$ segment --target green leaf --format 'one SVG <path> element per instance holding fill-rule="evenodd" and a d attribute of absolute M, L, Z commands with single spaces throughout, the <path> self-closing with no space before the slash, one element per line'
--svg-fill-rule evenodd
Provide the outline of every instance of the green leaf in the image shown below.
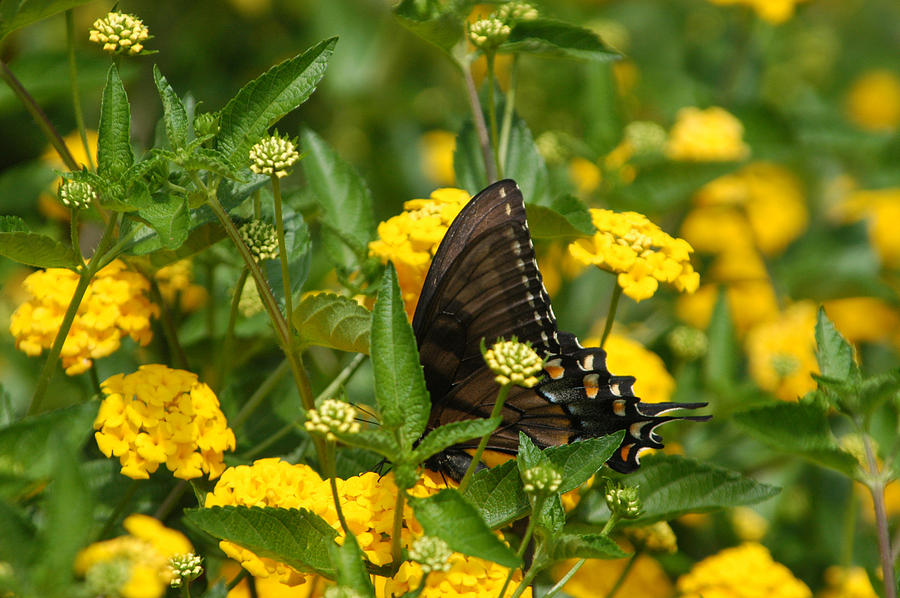
<path fill-rule="evenodd" d="M 471 482 L 464 495 L 472 504 L 476 505 L 482 518 L 490 528 L 495 529 L 512 522 L 520 518 L 529 512 L 530 506 L 522 485 L 516 462 L 511 460 L 489 469 L 478 471 L 473 477 Z"/>
<path fill-rule="evenodd" d="M 819 307 L 815 333 L 817 345 L 816 355 L 820 373 L 824 377 L 836 380 L 846 380 L 850 375 L 853 365 L 853 350 L 851 346 L 836 329 L 826 314 L 824 308 Z"/>
<path fill-rule="evenodd" d="M 623 479 L 628 485 L 637 487 L 643 509 L 639 517 L 626 523 L 640 525 L 662 520 L 669 520 L 689 512 L 702 512 L 741 505 L 756 503 L 771 497 L 779 492 L 779 488 L 757 482 L 738 473 L 683 457 L 663 454 L 656 454 L 643 458 L 640 469 Z M 588 508 L 590 521 L 605 521 L 610 515 L 600 492 L 589 494 Z"/>
<path fill-rule="evenodd" d="M 78 405 L 27 417 L 0 429 L 0 453 L 3 457 L 0 469 L 15 473 L 25 474 L 33 479 L 49 477 L 54 471 L 56 455 L 46 450 L 48 446 L 61 446 L 70 451 L 79 451 L 90 436 L 93 422 L 100 403 L 92 401 Z"/>
<path fill-rule="evenodd" d="M 625 434 L 624 429 L 613 434 L 574 442 L 570 444 L 547 448 L 544 452 L 554 467 L 562 476 L 563 480 L 558 492 L 563 493 L 579 487 L 598 471 L 613 454 L 623 441 Z"/>
<path fill-rule="evenodd" d="M 389 263 L 386 269 L 374 308 L 372 320 L 370 357 L 373 365 L 376 398 L 382 418 L 382 423 L 388 430 L 397 430 L 402 448 L 409 449 L 419 439 L 426 426 L 430 411 L 430 403 L 419 358 L 415 337 L 408 320 L 393 265 Z"/>
<path fill-rule="evenodd" d="M 370 576 L 365 566 L 366 560 L 364 555 L 360 549 L 355 537 L 351 534 L 345 537 L 344 543 L 340 546 L 333 542 L 329 547 L 331 560 L 336 568 L 336 581 L 339 586 L 353 589 L 360 598 L 366 597 L 375 598 L 375 591 Z"/>
<path fill-rule="evenodd" d="M 306 295 L 294 310 L 292 321 L 298 332 L 301 344 L 305 346 L 315 345 L 328 347 L 342 351 L 368 354 L 370 339 L 371 313 L 352 299 L 330 293 L 322 293 L 314 295 Z"/>
<path fill-rule="evenodd" d="M 777 450 L 802 456 L 852 477 L 858 466 L 856 459 L 839 447 L 831 431 L 828 421 L 826 407 L 810 402 L 797 403 L 779 402 L 780 403 L 748 410 L 734 415 L 734 421 L 754 436 Z"/>
<path fill-rule="evenodd" d="M 284 205 L 283 210 L 283 218 L 292 296 L 292 301 L 296 304 L 296 295 L 302 288 L 308 275 L 311 257 L 311 241 L 308 226 L 300 213 Z M 262 269 L 276 299 L 283 308 L 284 304 L 284 289 L 280 259 L 263 260 Z"/>
<path fill-rule="evenodd" d="M 230 541 L 245 547 L 259 556 L 271 558 L 284 563 L 302 572 L 318 573 L 333 580 L 336 571 L 329 555 L 330 547 L 338 533 L 316 514 L 304 509 L 290 509 L 228 506 L 205 509 L 190 509 L 185 512 L 185 520 L 217 538 Z"/>
<path fill-rule="evenodd" d="M 732 388 L 737 375 L 737 369 L 740 358 L 738 343 L 733 325 L 726 293 L 723 286 L 719 291 L 708 328 L 707 333 L 709 341 L 709 348 L 706 354 L 704 371 L 707 383 L 720 392 L 726 391 Z"/>
<path fill-rule="evenodd" d="M 603 61 L 615 60 L 621 58 L 620 54 L 605 44 L 596 33 L 588 29 L 569 24 L 561 21 L 540 18 L 529 20 L 518 21 L 513 25 L 508 39 L 499 47 L 498 52 L 523 53 Z"/>
<path fill-rule="evenodd" d="M 481 437 L 494 431 L 501 423 L 501 417 L 484 419 L 472 419 L 449 423 L 433 430 L 420 442 L 415 451 L 415 460 L 421 462 L 445 449 L 462 442 Z"/>
<path fill-rule="evenodd" d="M 46 235 L 31 232 L 23 219 L 13 216 L 0 216 L 0 255 L 21 263 L 42 268 L 59 267 L 74 269 L 80 263 L 72 249 Z"/>
<path fill-rule="evenodd" d="M 394 437 L 394 436 L 382 428 L 371 430 L 364 430 L 354 433 L 333 432 L 338 439 L 343 443 L 353 447 L 362 448 L 379 454 L 393 463 L 396 463 L 403 452 L 402 448 Z"/>
<path fill-rule="evenodd" d="M 422 525 L 426 535 L 436 536 L 444 540 L 452 550 L 494 562 L 509 568 L 521 567 L 522 561 L 489 528 L 479 514 L 478 510 L 455 490 L 446 489 L 426 498 L 409 498 L 417 521 Z"/>
<path fill-rule="evenodd" d="M 521 476 L 527 470 L 537 466 L 547 460 L 541 451 L 525 433 L 521 431 L 519 433 L 519 443 L 516 458 L 517 467 Z"/>
<path fill-rule="evenodd" d="M 336 152 L 311 130 L 307 129 L 301 133 L 301 147 L 307 154 L 301 163 L 307 180 L 321 210 L 324 229 L 324 245 L 333 262 L 346 270 L 356 270 L 368 255 L 368 243 L 375 237 L 375 225 L 371 193 L 363 180 L 351 165 L 341 159 Z"/>
<path fill-rule="evenodd" d="M 437 0 L 402 0 L 393 10 L 395 15 L 402 25 L 426 41 L 435 45 L 451 56 L 455 55 L 454 49 L 464 40 L 464 17 L 457 5 L 464 7 L 465 3 L 455 2 L 445 2 Z"/>
<path fill-rule="evenodd" d="M 611 559 L 623 558 L 629 555 L 607 536 L 598 534 L 586 534 L 562 533 L 555 538 L 550 558 L 552 562 L 576 558 Z"/>
<path fill-rule="evenodd" d="M 124 87 L 115 64 L 109 68 L 106 84 L 103 91 L 100 112 L 100 120 L 98 134 L 98 147 L 97 154 L 98 166 L 97 173 L 108 181 L 117 181 L 134 162 L 134 158 L 130 138 L 130 108 Z"/>
<path fill-rule="evenodd" d="M 0 5 L 0 41 L 10 33 L 31 24 L 45 19 L 58 13 L 86 3 L 90 0 L 1 0 Z"/>
<path fill-rule="evenodd" d="M 453 157 L 454 169 L 456 177 L 456 185 L 473 195 L 488 185 L 487 177 L 484 160 L 476 131 L 471 121 L 467 120 L 464 123 L 457 136 L 457 142 Z"/>
<path fill-rule="evenodd" d="M 306 101 L 324 75 L 328 61 L 338 38 L 330 38 L 319 43 L 302 54 L 274 66 L 257 78 L 244 86 L 226 105 L 220 113 L 220 128 L 217 138 L 217 147 L 230 163 L 240 167 L 248 164 L 250 148 L 263 137 L 272 125 Z"/>
<path fill-rule="evenodd" d="M 3 532 L 0 536 L 0 559 L 10 564 L 14 570 L 20 574 L 26 570 L 39 548 L 34 540 L 37 535 L 37 531 L 34 523 L 29 515 L 33 513 L 29 507 L 19 508 L 14 507 L 12 503 L 7 501 L 0 501 L 0 528 Z"/>
<path fill-rule="evenodd" d="M 526 203 L 541 205 L 553 208 L 552 201 L 549 195 L 549 174 L 543 158 L 537 149 L 530 131 L 522 118 L 516 118 L 511 127 L 506 161 L 504 165 L 504 177 L 514 179 L 522 191 Z"/>
<path fill-rule="evenodd" d="M 571 195 L 562 195 L 551 201 L 548 206 L 531 204 L 525 206 L 532 238 L 565 238 L 591 236 L 595 230 L 588 209 L 581 200 Z"/>
<path fill-rule="evenodd" d="M 137 215 L 157 232 L 162 247 L 173 250 L 178 248 L 188 239 L 190 220 L 187 205 L 184 197 L 175 195 L 165 195 L 152 198 L 151 204 L 137 211 Z"/>
<path fill-rule="evenodd" d="M 167 80 L 155 64 L 153 70 L 154 80 L 162 102 L 164 114 L 164 121 L 167 137 L 172 148 L 176 149 L 185 147 L 188 143 L 188 137 L 191 126 L 186 108 Z"/>

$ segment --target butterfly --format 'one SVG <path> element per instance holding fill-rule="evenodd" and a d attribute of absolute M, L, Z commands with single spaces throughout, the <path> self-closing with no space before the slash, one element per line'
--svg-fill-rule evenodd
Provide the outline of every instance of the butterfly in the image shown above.
<path fill-rule="evenodd" d="M 487 187 L 468 202 L 451 224 L 433 258 L 412 320 L 431 403 L 428 430 L 456 421 L 490 416 L 499 388 L 482 357 L 481 342 L 489 346 L 500 338 L 517 337 L 520 342 L 529 342 L 539 355 L 546 356 L 542 379 L 533 389 L 512 386 L 502 410 L 500 426 L 492 433 L 487 449 L 513 455 L 517 453 L 519 431 L 524 433 L 542 449 L 626 430 L 624 440 L 606 464 L 622 474 L 637 469 L 642 451 L 664 447 L 655 427 L 676 419 L 705 420 L 710 416 L 668 416 L 670 410 L 703 408 L 707 403 L 643 403 L 632 392 L 635 377 L 610 374 L 604 349 L 582 346 L 573 333 L 560 331 L 537 265 L 527 222 L 522 192 L 513 180 L 502 180 Z M 459 480 L 472 459 L 464 450 L 476 447 L 477 440 L 455 446 L 433 458 L 428 465 Z"/>

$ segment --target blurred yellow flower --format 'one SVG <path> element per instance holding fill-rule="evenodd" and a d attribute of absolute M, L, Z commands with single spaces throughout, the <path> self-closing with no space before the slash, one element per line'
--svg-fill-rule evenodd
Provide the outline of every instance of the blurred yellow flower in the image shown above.
<path fill-rule="evenodd" d="M 564 593 L 575 598 L 594 598 L 607 595 L 621 574 L 628 561 L 627 559 L 609 560 L 592 559 L 585 562 L 564 587 Z M 638 556 L 631 570 L 626 577 L 617 595 L 645 598 L 669 598 L 673 592 L 672 582 L 655 559 L 644 554 Z M 552 577 L 556 580 L 561 579 L 577 561 L 572 559 L 556 565 L 552 570 Z"/>
<path fill-rule="evenodd" d="M 726 298 L 732 320 L 738 333 L 742 335 L 755 326 L 777 317 L 779 311 L 778 304 L 774 289 L 768 280 L 752 280 L 731 283 L 725 286 Z M 695 294 L 679 296 L 676 305 L 676 315 L 683 321 L 696 328 L 705 330 L 708 325 L 718 296 L 719 284 L 702 285 Z"/>
<path fill-rule="evenodd" d="M 94 423 L 95 436 L 99 449 L 108 457 L 118 457 L 122 466 L 121 473 L 134 479 L 146 479 L 163 463 L 180 479 L 192 479 L 207 473 L 212 478 L 218 477 L 224 469 L 224 451 L 235 449 L 235 438 L 220 409 L 218 399 L 207 385 L 199 382 L 195 374 L 157 364 L 141 366 L 137 372 L 128 375 L 116 374 L 100 384 L 105 396 Z"/>
<path fill-rule="evenodd" d="M 896 309 L 882 300 L 871 297 L 852 297 L 826 301 L 823 305 L 828 316 L 834 323 L 839 332 L 850 342 L 854 343 L 865 342 L 878 342 L 893 338 L 900 328 L 900 314 Z"/>
<path fill-rule="evenodd" d="M 133 514 L 122 523 L 129 535 L 94 543 L 79 552 L 74 563 L 75 573 L 88 579 L 86 584 L 92 595 L 118 595 L 124 598 L 157 598 L 163 595 L 171 579 L 171 572 L 167 562 L 171 556 L 193 552 L 193 548 L 185 536 L 179 532 L 165 527 L 157 520 L 145 515 Z"/>
<path fill-rule="evenodd" d="M 715 4 L 724 5 L 743 4 L 752 8 L 757 13 L 759 17 L 773 24 L 780 24 L 790 19 L 793 15 L 795 11 L 795 5 L 806 0 L 709 0 Z"/>
<path fill-rule="evenodd" d="M 730 513 L 731 522 L 736 534 L 741 540 L 755 542 L 759 541 L 764 537 L 768 530 L 768 521 L 756 511 L 748 507 L 734 507 Z"/>
<path fill-rule="evenodd" d="M 688 242 L 668 235 L 646 217 L 634 212 L 619 213 L 602 209 L 590 209 L 592 221 L 597 230 L 593 237 L 586 239 L 579 239 L 569 245 L 569 252 L 578 261 L 586 265 L 594 265 L 609 272 L 617 274 L 617 282 L 625 294 L 637 301 L 651 297 L 656 291 L 660 282 L 670 283 L 679 291 L 691 293 L 699 287 L 699 275 L 694 271 L 690 261 L 690 256 L 693 250 Z"/>
<path fill-rule="evenodd" d="M 738 250 L 743 251 L 753 248 L 754 242 L 753 233 L 747 220 L 739 210 L 729 206 L 708 206 L 694 209 L 687 214 L 681 226 L 680 236 L 689 242 L 696 251 L 702 253 L 719 253 Z"/>
<path fill-rule="evenodd" d="M 576 187 L 577 193 L 580 195 L 588 194 L 596 190 L 600 185 L 602 178 L 602 172 L 596 163 L 581 157 L 576 156 L 569 161 L 568 168 L 569 175 Z"/>
<path fill-rule="evenodd" d="M 551 297 L 561 288 L 563 281 L 573 279 L 584 270 L 586 266 L 578 261 L 569 253 L 565 244 L 557 242 L 537 246 L 538 256 L 537 260 L 545 288 Z"/>
<path fill-rule="evenodd" d="M 679 110 L 669 135 L 666 153 L 670 159 L 692 161 L 733 161 L 745 159 L 750 154 L 750 148 L 743 141 L 744 127 L 737 118 L 722 108 L 713 106 L 704 110 L 694 107 L 686 107 Z"/>
<path fill-rule="evenodd" d="M 847 115 L 852 122 L 864 129 L 874 131 L 894 131 L 900 123 L 900 79 L 897 72 L 885 69 L 874 69 L 866 72 L 854 81 L 847 95 L 845 104 Z"/>
<path fill-rule="evenodd" d="M 208 293 L 204 286 L 192 284 L 193 264 L 190 259 L 183 259 L 163 267 L 156 271 L 153 277 L 157 281 L 161 295 L 168 304 L 173 305 L 177 304 L 183 312 L 191 312 L 200 309 L 206 302 L 208 298 Z"/>
<path fill-rule="evenodd" d="M 758 325 L 747 334 L 746 347 L 751 375 L 760 388 L 773 393 L 778 399 L 794 401 L 817 387 L 810 373 L 819 373 L 815 353 L 816 305 L 806 301 L 792 304 L 775 320 Z"/>
<path fill-rule="evenodd" d="M 143 346 L 152 340 L 150 318 L 159 316 L 159 308 L 148 300 L 144 294 L 149 288 L 149 283 L 141 274 L 127 270 L 123 261 L 115 260 L 100 270 L 89 284 L 63 346 L 61 354 L 62 364 L 68 376 L 83 373 L 92 366 L 93 360 L 110 355 L 120 347 L 122 337 L 127 335 Z M 75 272 L 60 267 L 35 271 L 24 280 L 23 285 L 32 298 L 18 307 L 10 319 L 10 332 L 15 337 L 17 348 L 30 356 L 40 355 L 43 349 L 50 348 L 60 328 L 67 308 L 74 294 L 79 278 Z"/>
<path fill-rule="evenodd" d="M 328 586 L 324 577 L 314 580 L 316 584 L 312 593 L 309 585 L 290 585 L 280 582 L 276 577 L 245 577 L 227 593 L 227 598 L 320 598 Z M 234 580 L 241 571 L 241 565 L 229 559 L 221 566 L 220 575 L 229 583 Z M 250 584 L 252 580 L 255 592 L 251 593 Z"/>
<path fill-rule="evenodd" d="M 680 598 L 741 598 L 753 596 L 772 598 L 811 598 L 812 594 L 808 587 L 794 576 L 788 568 L 774 561 L 766 548 L 758 543 L 749 542 L 736 547 L 726 549 L 694 565 L 691 571 L 678 579 L 677 586 Z"/>
<path fill-rule="evenodd" d="M 379 224 L 377 230 L 379 238 L 369 244 L 369 255 L 380 258 L 383 264 L 392 261 L 396 269 L 407 312 L 412 317 L 431 261 L 451 222 L 470 199 L 468 192 L 453 188 L 442 188 L 432 192 L 430 199 L 414 199 L 404 203 L 404 212 Z"/>
<path fill-rule="evenodd" d="M 896 230 L 896 223 L 900 221 L 900 186 L 876 190 L 853 191 L 834 211 L 835 215 L 847 221 L 867 220 L 869 240 L 878 253 L 885 267 L 895 269 L 900 268 L 900 237 Z"/>
<path fill-rule="evenodd" d="M 640 373 L 635 382 L 633 388 L 634 394 L 646 403 L 657 403 L 669 401 L 675 386 L 675 381 L 667 370 L 663 361 L 658 355 L 647 349 L 637 341 L 616 333 L 611 333 L 607 338 L 604 348 L 607 353 L 607 367 L 610 372 L 620 375 Z M 582 342 L 585 347 L 598 347 L 600 338 L 596 337 L 589 337 Z"/>
<path fill-rule="evenodd" d="M 677 552 L 677 539 L 670 525 L 664 521 L 660 521 L 652 524 L 639 526 L 631 526 L 624 528 L 625 535 L 643 550 L 660 553 L 668 553 L 673 554 Z"/>
<path fill-rule="evenodd" d="M 846 567 L 832 566 L 826 569 L 824 576 L 826 587 L 817 594 L 817 598 L 877 598 L 878 594 L 874 590 L 866 572 L 862 567 Z"/>
<path fill-rule="evenodd" d="M 455 185 L 455 174 L 453 162 L 456 145 L 456 135 L 450 131 L 440 130 L 432 130 L 423 134 L 420 141 L 420 150 L 422 158 L 422 167 L 426 177 L 433 183 L 442 187 Z"/>

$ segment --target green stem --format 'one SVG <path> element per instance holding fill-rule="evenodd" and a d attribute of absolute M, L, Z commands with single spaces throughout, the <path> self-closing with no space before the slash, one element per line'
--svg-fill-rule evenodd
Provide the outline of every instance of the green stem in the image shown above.
<path fill-rule="evenodd" d="M 488 110 L 490 126 L 490 136 L 491 146 L 496 174 L 496 178 L 502 178 L 502 169 L 500 163 L 498 147 L 499 139 L 496 112 L 496 107 L 494 98 L 495 88 L 494 63 L 494 52 L 486 52 L 487 70 L 488 98 Z"/>
<path fill-rule="evenodd" d="M 325 442 L 326 449 L 325 456 L 327 461 L 326 468 L 326 472 L 329 478 L 329 482 L 337 516 L 342 528 L 347 536 L 351 535 L 352 533 L 346 520 L 341 506 L 340 499 L 336 483 L 336 449 L 334 441 L 329 440 Z"/>
<path fill-rule="evenodd" d="M 261 219 L 261 191 L 262 190 L 258 189 L 253 193 L 252 200 L 254 219 L 258 220 Z"/>
<path fill-rule="evenodd" d="M 470 464 L 461 481 L 457 491 L 464 493 L 468 486 L 493 432 L 493 430 L 484 435 L 481 439 Z M 490 417 L 494 418 L 500 415 L 504 403 L 509 392 L 510 384 L 501 386 L 494 406 L 491 413 Z"/>
<path fill-rule="evenodd" d="M 507 160 L 512 122 L 515 107 L 518 76 L 519 55 L 514 53 L 511 70 L 510 85 L 506 97 L 499 142 L 499 172 L 504 172 Z"/>
<path fill-rule="evenodd" d="M 234 342 L 234 332 L 238 315 L 241 296 L 247 279 L 249 275 L 249 271 L 245 267 L 242 271 L 236 284 L 229 313 L 229 318 L 224 337 L 218 357 L 213 380 L 213 389 L 217 392 L 224 387 L 226 376 L 226 369 L 225 364 L 231 353 L 231 349 Z M 282 362 L 286 366 L 287 362 Z"/>
<path fill-rule="evenodd" d="M 495 161 L 492 156 L 489 134 L 471 72 L 468 64 L 463 64 L 459 66 L 463 72 L 468 97 L 473 117 L 473 122 L 482 152 L 482 156 L 485 164 L 486 174 L 489 183 L 497 180 L 497 174 L 495 165 Z"/>
<path fill-rule="evenodd" d="M 539 571 L 536 567 L 532 566 L 525 574 L 522 580 L 516 589 L 511 598 L 519 598 L 522 594 L 531 584 Z"/>
<path fill-rule="evenodd" d="M 564 586 L 568 583 L 578 570 L 583 566 L 586 561 L 586 558 L 580 558 L 570 569 L 545 595 L 544 598 L 552 598 L 562 590 Z"/>
<path fill-rule="evenodd" d="M 140 480 L 132 480 L 132 481 L 125 493 L 116 505 L 112 513 L 107 518 L 102 529 L 97 536 L 98 541 L 104 539 L 110 532 L 117 523 L 122 514 L 130 504 L 140 484 Z"/>
<path fill-rule="evenodd" d="M 888 523 L 884 498 L 884 484 L 882 472 L 880 472 L 868 434 L 862 434 L 869 473 L 872 479 L 867 484 L 872 496 L 879 542 L 879 551 L 881 556 L 885 598 L 897 598 L 897 593 L 890 541 Z"/>
<path fill-rule="evenodd" d="M 226 590 L 229 591 L 233 589 L 238 585 L 249 575 L 246 569 L 242 568 L 236 576 L 231 581 L 226 584 Z"/>
<path fill-rule="evenodd" d="M 277 236 L 278 240 L 284 297 L 286 318 L 290 326 L 293 312 L 292 307 L 292 288 L 290 279 L 289 260 L 286 247 L 284 226 L 282 208 L 282 196 L 280 186 L 280 179 L 273 174 L 271 178 L 272 183 Z"/>
<path fill-rule="evenodd" d="M 522 558 L 532 537 L 536 523 L 537 515 L 543 508 L 544 500 L 542 496 L 535 499 L 525 532 L 520 542 L 519 547 L 516 553 L 516 557 Z M 504 583 L 498 595 L 499 598 L 504 596 L 514 574 L 515 569 L 510 568 Z"/>
<path fill-rule="evenodd" d="M 606 595 L 606 598 L 613 598 L 621 587 L 637 560 L 637 559 L 641 552 L 641 549 L 636 549 L 623 569 L 613 586 Z"/>
<path fill-rule="evenodd" d="M 183 580 L 181 586 L 181 596 L 184 598 L 190 598 L 190 592 L 189 588 L 190 582 Z"/>
<path fill-rule="evenodd" d="M 600 533 L 601 535 L 608 536 L 612 531 L 620 519 L 616 512 L 611 512 L 610 517 L 604 525 Z"/>
<path fill-rule="evenodd" d="M 189 486 L 188 482 L 184 480 L 180 480 L 171 490 L 154 513 L 153 517 L 160 520 L 165 520 L 177 504 L 180 499 Z"/>
<path fill-rule="evenodd" d="M 251 396 L 249 400 L 245 403 L 237 415 L 232 419 L 231 424 L 232 430 L 237 431 L 243 425 L 252 413 L 272 391 L 289 370 L 290 366 L 289 360 L 285 359 L 275 368 Z"/>
<path fill-rule="evenodd" d="M 38 378 L 27 414 L 32 415 L 40 412 L 46 391 L 53 376 L 65 341 L 85 293 L 94 275 L 101 265 L 102 259 L 92 259 L 86 267 L 81 268 L 80 277 L 61 324 Z M 102 256 L 116 228 L 117 218 L 110 218 L 98 245 L 96 258 Z"/>
<path fill-rule="evenodd" d="M 150 293 L 152 300 L 160 307 L 160 316 L 159 321 L 174 364 L 179 369 L 188 370 L 190 369 L 186 355 L 178 339 L 177 330 L 169 308 L 161 294 L 158 283 L 151 273 L 144 271 L 143 274 L 150 284 Z"/>
<path fill-rule="evenodd" d="M 66 10 L 67 45 L 69 73 L 73 110 L 76 123 L 84 149 L 87 163 L 90 170 L 94 170 L 94 166 L 91 149 L 88 142 L 78 86 L 78 77 L 77 66 L 75 56 L 75 42 L 73 9 Z"/>
<path fill-rule="evenodd" d="M 76 209 L 72 209 L 70 212 L 70 239 L 72 247 L 79 261 L 82 268 L 86 265 L 82 253 L 80 241 L 80 217 L 79 219 L 80 210 Z"/>
<path fill-rule="evenodd" d="M 617 282 L 613 290 L 610 302 L 610 305 L 600 343 L 600 348 L 603 348 L 612 328 L 620 298 L 622 294 L 622 289 Z"/>
<path fill-rule="evenodd" d="M 64 141 L 47 116 L 33 98 L 9 69 L 6 63 L 0 59 L 0 80 L 4 81 L 23 105 L 59 155 L 68 169 L 75 172 L 81 168 L 69 151 Z"/>
<path fill-rule="evenodd" d="M 395 509 L 391 542 L 391 553 L 392 557 L 391 576 L 398 571 L 402 560 L 402 551 L 401 540 L 405 491 L 398 487 L 397 490 L 397 496 L 395 504 Z"/>

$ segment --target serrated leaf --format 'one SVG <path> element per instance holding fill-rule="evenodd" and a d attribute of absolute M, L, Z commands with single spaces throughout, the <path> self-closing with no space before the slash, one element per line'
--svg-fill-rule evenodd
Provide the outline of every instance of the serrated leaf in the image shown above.
<path fill-rule="evenodd" d="M 599 36 L 591 30 L 560 21 L 540 18 L 518 21 L 512 26 L 509 37 L 499 48 L 498 52 L 523 53 L 603 61 L 615 60 L 621 58 L 620 54 L 605 44 Z"/>
<path fill-rule="evenodd" d="M 385 271 L 373 312 L 372 320 L 370 357 L 373 365 L 376 398 L 385 428 L 396 431 L 403 448 L 409 450 L 420 437 L 426 426 L 430 411 L 430 403 L 419 358 L 415 337 L 408 320 L 393 265 L 389 263 Z"/>
<path fill-rule="evenodd" d="M 543 158 L 538 151 L 529 128 L 522 119 L 516 117 L 511 128 L 505 163 L 503 165 L 503 177 L 514 179 L 522 191 L 526 203 L 541 205 L 552 208 L 552 201 L 549 195 L 549 174 Z"/>
<path fill-rule="evenodd" d="M 521 431 L 519 433 L 519 440 L 518 451 L 516 457 L 516 461 L 520 476 L 527 470 L 537 466 L 546 460 L 541 451 L 525 433 Z"/>
<path fill-rule="evenodd" d="M 184 197 L 172 195 L 154 197 L 149 205 L 137 211 L 137 215 L 155 230 L 163 247 L 171 250 L 178 249 L 188 238 L 190 221 L 188 209 Z"/>
<path fill-rule="evenodd" d="M 853 350 L 851 346 L 837 330 L 831 320 L 827 316 L 823 307 L 819 307 L 815 332 L 817 347 L 816 356 L 821 376 L 836 380 L 846 380 L 850 375 L 853 364 Z"/>
<path fill-rule="evenodd" d="M 226 105 L 220 113 L 220 128 L 217 137 L 217 147 L 231 164 L 239 167 L 248 164 L 250 148 L 264 136 L 269 128 L 284 116 L 298 107 L 308 99 L 325 73 L 327 62 L 333 51 L 338 38 L 329 38 L 314 46 L 302 54 L 278 64 L 244 86 Z"/>
<path fill-rule="evenodd" d="M 464 40 L 464 14 L 460 14 L 454 11 L 454 3 L 443 2 L 436 0 L 402 0 L 393 10 L 394 14 L 402 25 L 426 41 L 435 45 L 450 55 L 454 56 L 454 48 Z"/>
<path fill-rule="evenodd" d="M 464 495 L 472 504 L 476 505 L 482 518 L 490 528 L 495 529 L 512 522 L 528 513 L 530 507 L 527 496 L 524 491 L 515 461 L 508 461 L 492 468 L 476 472 Z"/>
<path fill-rule="evenodd" d="M 285 240 L 288 256 L 288 263 L 292 297 L 292 302 L 296 304 L 296 295 L 302 288 L 308 275 L 311 257 L 311 240 L 308 226 L 300 213 L 293 210 L 287 206 L 283 206 L 283 219 L 285 234 Z M 274 295 L 280 306 L 284 309 L 284 289 L 280 259 L 264 260 L 261 266 Z"/>
<path fill-rule="evenodd" d="M 324 346 L 343 351 L 368 354 L 369 350 L 371 318 L 372 314 L 354 300 L 331 293 L 321 293 L 305 296 L 294 310 L 292 322 L 298 332 L 301 344 Z"/>
<path fill-rule="evenodd" d="M 98 131 L 98 146 L 97 153 L 98 167 L 97 171 L 100 176 L 109 181 L 117 181 L 134 162 L 134 157 L 130 139 L 130 108 L 125 90 L 116 66 L 112 64 L 109 69 L 106 84 L 103 91 L 100 110 L 100 121 Z"/>
<path fill-rule="evenodd" d="M 184 147 L 188 144 L 188 137 L 191 125 L 186 109 L 180 98 L 160 71 L 158 67 L 154 64 L 153 69 L 154 80 L 163 106 L 166 133 L 170 146 L 176 149 Z"/>
<path fill-rule="evenodd" d="M 302 572 L 317 573 L 332 579 L 335 575 L 335 569 L 329 554 L 329 549 L 338 533 L 316 514 L 304 509 L 290 509 L 228 506 L 203 509 L 190 509 L 185 512 L 185 520 L 215 537 L 241 545 L 259 556 L 273 559 L 286 564 Z"/>
<path fill-rule="evenodd" d="M 509 568 L 513 568 L 522 566 L 521 560 L 493 533 L 480 516 L 478 510 L 455 490 L 446 489 L 426 498 L 409 498 L 417 521 L 422 525 L 426 535 L 436 536 L 444 540 L 452 550 L 494 562 Z"/>
<path fill-rule="evenodd" d="M 449 447 L 465 441 L 481 437 L 494 431 L 501 422 L 501 417 L 482 419 L 472 419 L 449 423 L 432 430 L 417 446 L 415 452 L 415 460 L 421 462 Z"/>
<path fill-rule="evenodd" d="M 33 479 L 50 476 L 55 465 L 54 456 L 45 449 L 51 445 L 62 446 L 71 451 L 80 450 L 90 436 L 93 421 L 99 407 L 99 402 L 89 402 L 74 406 L 47 412 L 34 416 L 29 416 L 0 429 L 0 453 L 3 457 L 0 469 L 16 473 L 25 473 Z"/>
<path fill-rule="evenodd" d="M 582 201 L 572 195 L 564 195 L 552 200 L 548 206 L 531 204 L 526 205 L 529 227 L 532 238 L 568 238 L 590 236 L 595 232 L 589 211 Z"/>
<path fill-rule="evenodd" d="M 10 33 L 31 24 L 45 19 L 53 15 L 86 3 L 90 0 L 1 0 L 0 5 L 0 41 Z"/>
<path fill-rule="evenodd" d="M 356 270 L 368 255 L 368 244 L 375 236 L 375 224 L 371 193 L 360 175 L 314 132 L 306 128 L 301 134 L 301 147 L 307 154 L 301 163 L 305 176 L 322 212 L 322 222 L 325 228 L 324 243 L 330 257 L 339 266 L 347 270 Z"/>
<path fill-rule="evenodd" d="M 224 156 L 218 151 L 214 149 L 200 147 L 193 150 L 188 154 L 178 157 L 177 161 L 184 169 L 189 171 L 204 170 L 227 179 L 240 180 L 240 178 L 231 165 L 226 161 Z"/>
<path fill-rule="evenodd" d="M 559 491 L 561 493 L 567 492 L 580 486 L 599 470 L 621 444 L 625 434 L 624 429 L 613 434 L 574 442 L 546 449 L 544 453 L 563 478 Z"/>
<path fill-rule="evenodd" d="M 826 407 L 811 403 L 794 403 L 780 402 L 776 404 L 749 410 L 735 414 L 734 421 L 757 438 L 779 451 L 801 455 L 820 464 L 837 470 L 852 477 L 858 466 L 856 459 L 839 448 L 828 423 Z"/>
<path fill-rule="evenodd" d="M 8 232 L 0 230 L 0 255 L 21 263 L 41 268 L 59 267 L 73 269 L 80 264 L 74 251 L 69 247 L 45 235 L 31 232 Z"/>
<path fill-rule="evenodd" d="M 676 455 L 655 454 L 643 458 L 640 469 L 622 478 L 625 483 L 638 489 L 642 510 L 638 518 L 626 523 L 640 525 L 662 520 L 669 520 L 689 512 L 704 512 L 723 508 L 756 503 L 771 497 L 779 492 L 779 488 L 757 482 L 736 472 Z M 605 521 L 609 516 L 609 512 L 600 493 L 591 493 L 588 520 L 594 522 Z"/>
<path fill-rule="evenodd" d="M 586 534 L 562 533 L 555 538 L 550 558 L 553 562 L 575 558 L 616 559 L 628 556 L 613 540 L 606 536 L 598 534 Z"/>
<path fill-rule="evenodd" d="M 484 160 L 476 132 L 471 121 L 467 120 L 464 123 L 457 136 L 457 141 L 453 157 L 453 163 L 457 186 L 467 191 L 473 195 L 488 185 L 487 177 Z"/>

